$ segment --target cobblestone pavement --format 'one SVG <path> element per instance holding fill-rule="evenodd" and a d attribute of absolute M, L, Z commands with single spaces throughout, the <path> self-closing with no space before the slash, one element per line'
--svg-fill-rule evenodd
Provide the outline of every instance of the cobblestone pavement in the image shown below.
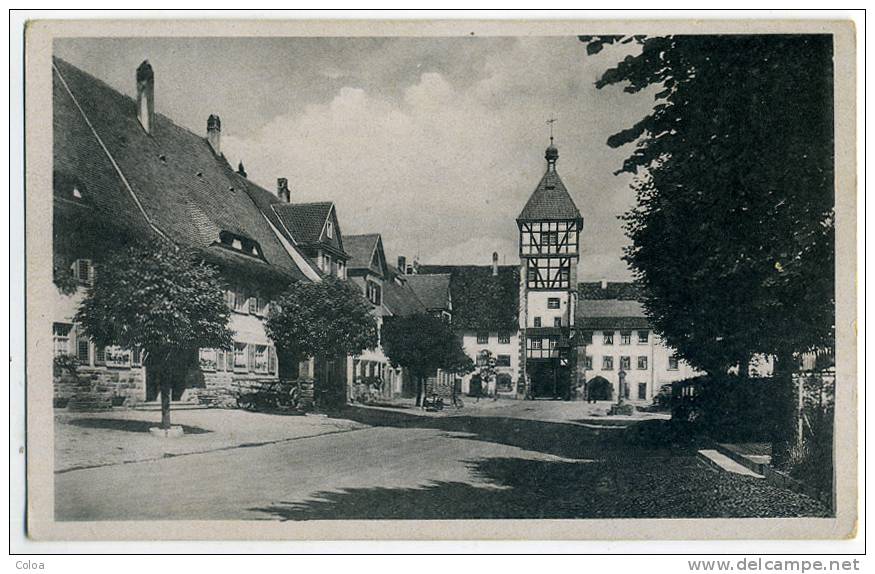
<path fill-rule="evenodd" d="M 626 428 L 588 427 L 568 421 L 538 420 L 512 415 L 518 404 L 470 415 L 437 417 L 406 413 L 401 409 L 349 408 L 338 418 L 323 419 L 308 430 L 322 432 L 267 444 L 65 472 L 56 475 L 56 515 L 59 520 L 207 519 L 259 519 L 292 520 L 370 518 L 534 518 L 824 516 L 827 510 L 811 498 L 765 484 L 762 480 L 719 472 L 700 464 L 691 445 L 673 444 L 660 436 L 663 420 L 638 421 Z M 291 426 L 305 417 L 285 417 Z"/>

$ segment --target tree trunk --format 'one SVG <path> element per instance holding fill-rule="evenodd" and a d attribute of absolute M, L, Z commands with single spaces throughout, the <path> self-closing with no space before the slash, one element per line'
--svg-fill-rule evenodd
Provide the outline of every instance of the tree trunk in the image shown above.
<path fill-rule="evenodd" d="M 422 376 L 417 375 L 416 380 L 417 381 L 416 386 L 417 392 L 416 397 L 416 401 L 415 406 L 420 407 L 422 404 L 423 384 L 423 380 Z"/>
<path fill-rule="evenodd" d="M 779 468 L 785 468 L 789 458 L 790 450 L 794 445 L 796 434 L 796 420 L 797 412 L 793 379 L 794 364 L 792 354 L 788 353 L 782 353 L 776 357 L 773 375 L 773 388 L 771 400 L 774 401 L 774 421 L 772 431 L 772 465 Z"/>
<path fill-rule="evenodd" d="M 161 385 L 161 428 L 166 430 L 171 427 L 171 418 L 170 411 L 171 401 L 172 385 L 169 377 L 165 376 L 161 377 L 160 383 Z"/>

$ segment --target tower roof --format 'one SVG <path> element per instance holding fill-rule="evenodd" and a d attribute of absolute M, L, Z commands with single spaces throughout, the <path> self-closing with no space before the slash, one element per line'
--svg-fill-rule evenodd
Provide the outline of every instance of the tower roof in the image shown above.
<path fill-rule="evenodd" d="M 552 144 L 547 150 L 548 169 L 542 178 L 518 217 L 517 221 L 526 220 L 578 220 L 582 219 L 579 211 L 569 194 L 555 168 L 555 162 L 558 157 L 558 151 Z"/>

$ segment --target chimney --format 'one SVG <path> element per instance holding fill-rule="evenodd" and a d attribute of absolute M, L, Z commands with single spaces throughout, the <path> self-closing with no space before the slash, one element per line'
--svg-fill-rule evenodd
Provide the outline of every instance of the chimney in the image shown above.
<path fill-rule="evenodd" d="M 602 290 L 606 290 L 608 285 L 608 283 L 606 279 L 602 279 L 601 282 L 601 288 Z"/>
<path fill-rule="evenodd" d="M 247 177 L 247 173 L 241 160 L 238 165 L 237 173 L 241 176 L 245 178 Z"/>
<path fill-rule="evenodd" d="M 402 274 L 406 274 L 407 269 L 406 258 L 405 256 L 398 256 L 397 261 L 397 267 L 400 273 Z"/>
<path fill-rule="evenodd" d="M 137 106 L 137 115 L 140 123 L 146 133 L 151 133 L 154 126 L 154 76 L 152 68 L 148 60 L 144 60 L 136 70 Z"/>
<path fill-rule="evenodd" d="M 290 202 L 290 191 L 288 187 L 288 182 L 287 178 L 277 178 L 277 196 L 281 199 L 288 203 Z"/>
<path fill-rule="evenodd" d="M 211 114 L 208 118 L 207 123 L 207 140 L 216 155 L 221 155 L 221 122 L 218 115 Z"/>
<path fill-rule="evenodd" d="M 492 257 L 492 275 L 494 276 L 498 276 L 498 261 L 499 257 L 497 252 L 493 252 Z"/>

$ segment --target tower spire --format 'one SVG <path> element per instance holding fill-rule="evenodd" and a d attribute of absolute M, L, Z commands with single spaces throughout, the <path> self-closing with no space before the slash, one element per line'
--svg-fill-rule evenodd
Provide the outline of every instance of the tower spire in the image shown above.
<path fill-rule="evenodd" d="M 548 163 L 548 171 L 555 171 L 555 164 L 558 159 L 558 150 L 554 144 L 554 138 L 553 131 L 554 125 L 557 120 L 555 117 L 550 117 L 546 122 L 549 127 L 550 133 L 550 144 L 545 153 L 545 158 Z"/>

